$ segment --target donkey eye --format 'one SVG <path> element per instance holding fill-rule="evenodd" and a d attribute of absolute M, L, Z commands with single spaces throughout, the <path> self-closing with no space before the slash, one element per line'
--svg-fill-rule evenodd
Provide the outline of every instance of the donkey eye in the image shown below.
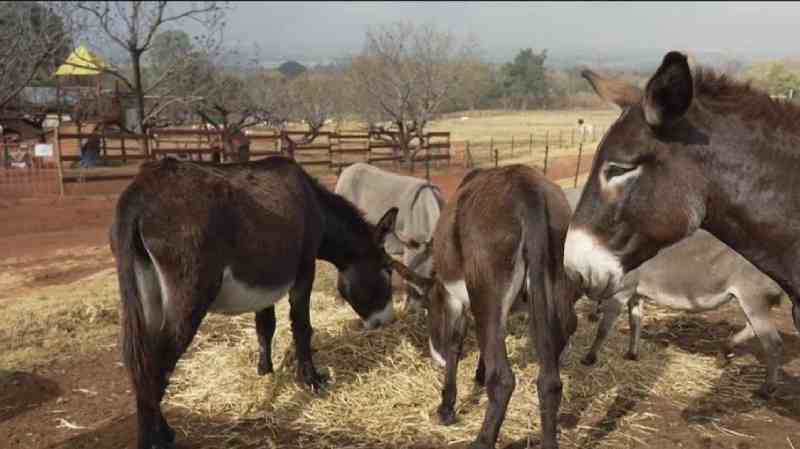
<path fill-rule="evenodd" d="M 607 180 L 609 181 L 614 178 L 623 175 L 632 171 L 636 169 L 636 165 L 631 165 L 615 163 L 609 163 L 607 166 L 605 171 Z"/>

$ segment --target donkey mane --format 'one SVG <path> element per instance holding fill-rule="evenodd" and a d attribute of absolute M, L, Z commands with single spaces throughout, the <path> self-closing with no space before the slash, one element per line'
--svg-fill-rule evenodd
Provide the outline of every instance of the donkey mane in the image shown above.
<path fill-rule="evenodd" d="M 324 207 L 328 211 L 339 220 L 341 225 L 351 230 L 354 235 L 370 235 L 373 231 L 373 226 L 366 219 L 363 212 L 359 209 L 351 202 L 342 196 L 335 194 L 319 183 L 317 179 L 309 175 L 303 171 Z M 339 235 L 340 238 L 346 238 L 346 235 Z"/>
<path fill-rule="evenodd" d="M 752 87 L 750 81 L 744 82 L 735 80 L 724 74 L 718 74 L 712 69 L 699 66 L 693 75 L 694 79 L 695 93 L 702 104 L 714 111 L 724 114 L 738 114 L 746 120 L 761 121 L 773 126 L 800 132 L 800 107 L 789 101 L 771 98 L 767 93 L 759 89 Z"/>

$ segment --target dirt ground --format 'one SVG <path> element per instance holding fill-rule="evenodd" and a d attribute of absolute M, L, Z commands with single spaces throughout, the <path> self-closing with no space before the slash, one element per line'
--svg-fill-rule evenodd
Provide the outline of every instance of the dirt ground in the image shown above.
<path fill-rule="evenodd" d="M 90 352 L 66 355 L 48 363 L 32 363 L 33 368 L 19 371 L 0 366 L 0 447 L 12 449 L 113 449 L 134 447 L 136 422 L 132 395 L 126 374 L 121 364 L 116 340 L 109 340 L 106 345 Z M 602 436 L 613 432 L 621 421 L 644 416 L 660 416 L 659 421 L 648 421 L 649 430 L 647 440 L 632 440 L 628 447 L 721 449 L 800 448 L 800 340 L 791 323 L 785 304 L 775 318 L 786 347 L 786 372 L 779 396 L 771 401 L 716 403 L 714 394 L 728 390 L 737 376 L 762 376 L 764 359 L 756 342 L 749 343 L 736 351 L 759 359 L 735 368 L 710 389 L 707 398 L 682 408 L 646 397 L 617 397 L 610 408 L 598 413 L 590 432 Z M 5 313 L 1 303 L 32 294 L 50 286 L 69 286 L 78 280 L 114 267 L 108 244 L 108 230 L 116 202 L 116 195 L 57 199 L 32 199 L 0 202 L 0 317 Z M 644 339 L 655 344 L 676 347 L 693 353 L 712 354 L 718 349 L 706 339 L 710 334 L 719 341 L 731 334 L 735 323 L 741 324 L 740 312 L 735 307 L 727 307 L 717 312 L 702 315 L 691 321 L 694 327 L 658 327 L 645 320 Z M 203 426 L 210 433 L 224 434 L 234 426 L 247 430 L 248 422 L 231 423 L 227 418 L 211 418 L 169 408 L 167 418 L 177 428 Z M 466 171 L 453 167 L 448 174 L 435 174 L 432 180 L 450 197 Z M 554 180 L 574 176 L 575 157 L 551 165 L 548 175 Z M 204 440 L 178 433 L 179 448 L 196 449 L 205 447 Z M 567 430 L 579 427 L 577 416 L 564 412 L 561 425 Z M 292 433 L 273 436 L 279 447 L 294 447 Z M 710 423 L 723 430 L 712 435 L 697 429 Z M 591 155 L 585 155 L 582 163 L 589 168 Z M 506 447 L 519 448 L 526 446 L 519 442 Z M 459 442 L 454 447 L 464 447 L 467 443 Z M 253 426 L 253 434 L 262 431 Z"/>

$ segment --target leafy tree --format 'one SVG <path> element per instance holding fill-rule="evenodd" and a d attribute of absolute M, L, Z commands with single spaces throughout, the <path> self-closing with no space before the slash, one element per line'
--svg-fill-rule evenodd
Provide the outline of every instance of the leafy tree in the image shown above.
<path fill-rule="evenodd" d="M 276 70 L 288 79 L 292 79 L 302 74 L 308 70 L 304 65 L 292 60 L 282 63 Z"/>
<path fill-rule="evenodd" d="M 544 104 L 547 94 L 547 81 L 545 67 L 545 62 L 547 55 L 547 49 L 535 54 L 531 48 L 520 50 L 512 62 L 503 65 L 500 72 L 502 96 L 507 100 L 512 107 L 526 109 L 530 107 Z"/>

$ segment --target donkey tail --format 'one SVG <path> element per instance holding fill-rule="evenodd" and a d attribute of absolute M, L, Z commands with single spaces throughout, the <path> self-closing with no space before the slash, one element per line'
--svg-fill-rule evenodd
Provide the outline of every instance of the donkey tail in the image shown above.
<path fill-rule="evenodd" d="M 558 346 L 558 352 L 565 346 L 577 327 L 577 319 L 574 309 L 574 304 L 577 297 L 575 288 L 566 276 L 563 266 L 563 246 L 566 230 L 557 229 L 552 225 L 548 202 L 545 195 L 538 195 L 536 207 L 527 207 L 528 222 L 532 225 L 525 234 L 525 259 L 528 269 L 527 277 L 529 300 L 531 311 L 530 322 L 535 326 L 536 338 L 541 339 L 545 333 L 556 339 L 552 342 Z"/>
<path fill-rule="evenodd" d="M 121 195 L 111 234 L 112 245 L 116 261 L 121 300 L 122 322 L 122 357 L 131 377 L 131 381 L 138 396 L 149 395 L 158 387 L 153 384 L 156 376 L 151 375 L 148 354 L 152 354 L 151 347 L 153 343 L 148 335 L 142 302 L 137 280 L 136 263 L 147 258 L 139 230 L 139 218 L 126 207 L 125 197 Z"/>

